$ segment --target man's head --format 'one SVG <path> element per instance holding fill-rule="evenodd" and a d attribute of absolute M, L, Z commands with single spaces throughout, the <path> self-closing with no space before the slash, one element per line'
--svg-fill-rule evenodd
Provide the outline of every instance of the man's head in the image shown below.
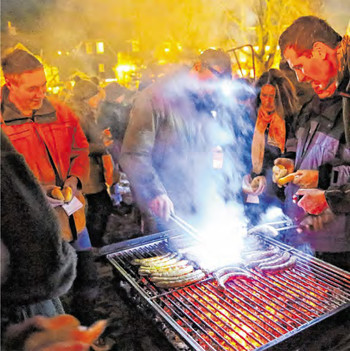
<path fill-rule="evenodd" d="M 207 49 L 200 55 L 198 60 L 191 71 L 195 72 L 200 80 L 206 80 L 219 79 L 226 78 L 231 79 L 232 72 L 230 56 L 225 52 L 221 49 Z"/>
<path fill-rule="evenodd" d="M 9 90 L 9 99 L 19 109 L 22 114 L 27 116 L 31 115 L 33 110 L 39 109 L 42 105 L 46 92 L 46 78 L 43 66 L 33 55 L 26 51 L 21 49 L 16 49 L 2 59 L 2 67 L 6 83 Z"/>
<path fill-rule="evenodd" d="M 341 36 L 330 27 L 326 21 L 314 16 L 305 16 L 299 18 L 280 35 L 279 43 L 283 57 L 285 58 L 289 65 L 295 72 L 300 82 L 309 82 L 318 96 L 323 99 L 334 94 L 336 87 L 336 81 L 339 63 L 337 57 L 337 50 L 342 39 Z"/>

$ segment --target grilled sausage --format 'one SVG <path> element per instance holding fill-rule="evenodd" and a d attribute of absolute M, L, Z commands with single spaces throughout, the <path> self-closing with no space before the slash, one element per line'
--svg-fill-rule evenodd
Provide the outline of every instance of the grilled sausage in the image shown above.
<path fill-rule="evenodd" d="M 174 278 L 179 277 L 186 274 L 191 273 L 194 269 L 195 268 L 191 265 L 187 265 L 185 266 L 173 269 L 171 269 L 167 271 L 158 271 L 151 274 L 150 280 L 153 281 L 161 280 L 163 278 L 173 277 Z"/>
<path fill-rule="evenodd" d="M 171 280 L 163 280 L 155 283 L 156 286 L 162 288 L 166 288 L 183 287 L 192 283 L 197 282 L 205 278 L 205 274 L 202 270 L 198 270 L 193 272 L 175 279 Z"/>
<path fill-rule="evenodd" d="M 274 248 L 272 249 L 261 251 L 255 251 L 246 255 L 244 255 L 244 259 L 248 261 L 252 261 L 261 260 L 265 258 L 270 257 L 276 254 L 279 250 L 278 248 Z"/>
<path fill-rule="evenodd" d="M 213 276 L 217 279 L 218 279 L 222 276 L 229 273 L 245 273 L 245 271 L 240 268 L 236 266 L 226 266 L 216 270 L 213 274 Z"/>
<path fill-rule="evenodd" d="M 147 258 L 135 259 L 131 261 L 131 264 L 136 265 L 151 265 L 157 262 L 165 261 L 171 259 L 175 257 L 177 255 L 174 253 L 169 253 L 159 256 L 149 257 Z"/>
<path fill-rule="evenodd" d="M 232 273 L 228 273 L 222 276 L 217 280 L 218 282 L 219 288 L 224 289 L 226 289 L 225 284 L 226 282 L 237 279 L 246 279 L 250 280 L 253 279 L 252 277 L 249 273 L 243 272 L 230 272 Z"/>
<path fill-rule="evenodd" d="M 282 264 L 290 259 L 291 255 L 287 252 L 284 252 L 283 255 L 276 257 L 276 259 L 270 261 L 263 264 L 260 264 L 258 267 L 262 270 L 267 266 L 272 266 Z"/>
<path fill-rule="evenodd" d="M 261 267 L 261 270 L 265 273 L 276 273 L 291 268 L 296 264 L 297 260 L 298 259 L 294 256 L 292 256 L 286 261 L 280 264 L 271 265 L 267 266 Z"/>
<path fill-rule="evenodd" d="M 270 256 L 266 258 L 259 260 L 255 260 L 247 262 L 245 265 L 248 268 L 252 268 L 256 267 L 260 265 L 269 264 L 270 261 L 274 261 L 279 258 L 282 257 L 277 253 L 272 256 Z M 279 251 L 278 249 L 277 252 Z"/>
<path fill-rule="evenodd" d="M 188 261 L 186 260 L 182 260 L 174 262 L 172 261 L 174 260 L 169 260 L 170 264 L 169 265 L 159 266 L 141 266 L 138 271 L 140 275 L 146 275 L 151 274 L 156 272 L 169 271 L 174 270 L 180 267 L 186 266 L 188 263 Z"/>

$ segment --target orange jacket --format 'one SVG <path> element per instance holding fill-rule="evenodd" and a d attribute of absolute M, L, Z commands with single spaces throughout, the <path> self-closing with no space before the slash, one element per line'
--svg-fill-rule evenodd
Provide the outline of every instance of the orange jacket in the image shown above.
<path fill-rule="evenodd" d="M 42 107 L 35 113 L 34 117 L 30 118 L 23 117 L 10 101 L 9 103 L 5 92 L 2 97 L 2 121 L 1 126 L 13 144 L 17 151 L 23 155 L 30 168 L 41 184 L 47 185 L 52 184 L 56 184 L 56 177 L 47 152 L 48 149 L 54 163 L 61 179 L 63 181 L 70 176 L 76 176 L 83 184 L 89 176 L 89 158 L 88 160 L 89 146 L 87 140 L 80 126 L 77 118 L 71 110 L 59 101 L 50 101 L 45 99 Z"/>

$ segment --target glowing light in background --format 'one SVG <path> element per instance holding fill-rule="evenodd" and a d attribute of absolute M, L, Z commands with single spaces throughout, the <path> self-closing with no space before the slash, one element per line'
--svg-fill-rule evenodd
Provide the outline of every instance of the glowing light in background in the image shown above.
<path fill-rule="evenodd" d="M 96 45 L 96 52 L 99 54 L 103 54 L 104 52 L 104 42 L 100 41 L 102 42 L 97 42 Z"/>

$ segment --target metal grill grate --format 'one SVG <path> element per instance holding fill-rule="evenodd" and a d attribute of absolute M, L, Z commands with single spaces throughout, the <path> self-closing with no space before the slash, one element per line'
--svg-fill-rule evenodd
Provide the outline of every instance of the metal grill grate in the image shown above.
<path fill-rule="evenodd" d="M 203 281 L 184 288 L 172 289 L 162 289 L 157 287 L 145 277 L 140 277 L 137 272 L 137 268 L 129 263 L 135 258 L 150 257 L 170 252 L 167 239 L 155 240 L 153 235 L 153 242 L 130 248 L 124 247 L 117 252 L 107 255 L 108 259 L 124 277 L 153 308 L 196 350 L 261 350 L 283 338 L 287 337 L 341 310 L 350 306 L 350 274 L 278 242 L 272 239 L 263 238 L 271 244 L 277 246 L 282 250 L 287 250 L 297 257 L 297 265 L 292 269 L 273 275 L 263 275 L 258 270 L 249 269 L 255 279 L 249 280 L 236 280 L 227 283 L 227 289 L 224 293 L 218 289 L 216 281 L 209 273 Z"/>

